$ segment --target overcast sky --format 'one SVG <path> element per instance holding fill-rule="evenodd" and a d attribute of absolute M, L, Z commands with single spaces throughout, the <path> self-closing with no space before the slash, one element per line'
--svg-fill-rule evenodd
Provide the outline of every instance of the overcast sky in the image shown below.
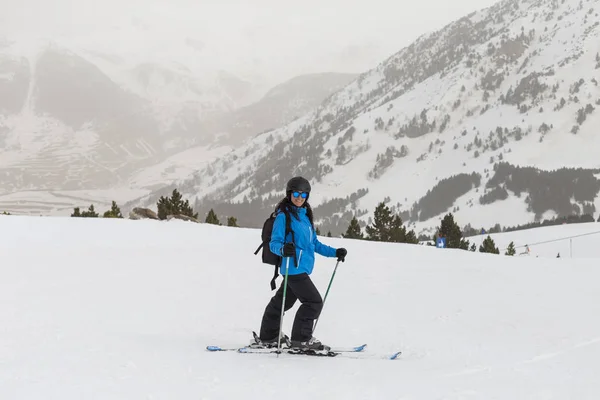
<path fill-rule="evenodd" d="M 165 40 L 159 43 L 154 39 L 155 47 L 171 48 L 170 41 L 182 41 L 187 37 L 196 39 L 213 49 L 213 62 L 222 61 L 224 68 L 268 68 L 270 74 L 279 79 L 303 73 L 326 71 L 363 72 L 407 45 L 422 34 L 435 30 L 471 12 L 492 5 L 496 0 L 305 0 L 297 1 L 275 0 L 48 0 L 0 0 L 0 34 L 82 38 L 88 35 L 107 37 L 106 32 L 129 25 L 141 26 L 163 33 Z M 111 39 L 116 47 L 127 40 L 127 31 L 122 30 L 120 40 Z M 151 44 L 146 43 L 135 47 L 141 49 Z"/>

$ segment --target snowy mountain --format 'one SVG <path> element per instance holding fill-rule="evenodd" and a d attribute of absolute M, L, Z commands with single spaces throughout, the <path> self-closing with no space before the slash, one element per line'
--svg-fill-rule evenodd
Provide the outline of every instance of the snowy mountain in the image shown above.
<path fill-rule="evenodd" d="M 102 52 L 103 47 L 93 42 L 61 43 L 4 39 L 0 44 L 0 175 L 2 179 L 0 196 L 25 197 L 18 194 L 29 191 L 44 191 L 49 194 L 46 207 L 38 207 L 32 204 L 23 208 L 6 199 L 5 203 L 12 212 L 27 211 L 44 213 L 56 207 L 65 209 L 52 198 L 54 192 L 96 190 L 111 190 L 112 197 L 131 199 L 123 191 L 153 188 L 157 181 L 164 184 L 193 172 L 196 164 L 187 165 L 185 172 L 170 172 L 193 152 L 204 161 L 222 153 L 222 148 L 259 133 L 266 128 L 275 128 L 310 110 L 333 92 L 344 86 L 354 76 L 349 74 L 326 74 L 295 78 L 305 85 L 287 83 L 279 86 L 257 103 L 247 103 L 256 96 L 257 88 L 251 83 L 224 71 L 211 71 L 157 58 L 129 57 L 115 49 L 113 53 Z M 232 121 L 236 124 L 225 125 L 222 121 Z M 186 49 L 195 44 L 188 40 Z"/>
<path fill-rule="evenodd" d="M 338 348 L 368 344 L 363 353 L 327 358 L 207 352 L 206 346 L 238 347 L 249 343 L 253 330 L 258 330 L 262 313 L 273 292 L 268 289 L 272 270 L 253 255 L 261 231 L 176 221 L 142 221 L 80 218 L 0 216 L 0 303 L 0 399 L 214 399 L 343 399 L 438 399 L 593 400 L 600 391 L 600 333 L 599 249 L 590 235 L 573 240 L 590 252 L 570 258 L 509 257 L 413 245 L 321 238 L 325 244 L 348 248 L 347 260 L 339 265 L 314 335 L 324 342 Z M 590 232 L 588 227 L 576 233 L 571 225 L 529 231 L 526 244 Z M 335 260 L 317 256 L 312 280 L 323 295 L 334 270 Z M 298 303 L 284 315 L 283 330 L 289 334 Z M 393 362 L 383 357 L 400 349 L 401 357 Z"/>
<path fill-rule="evenodd" d="M 196 82 L 190 71 L 169 69 L 154 64 L 139 64 L 130 69 L 120 65 L 123 60 L 96 57 L 55 45 L 39 48 L 28 58 L 22 53 L 18 41 L 0 50 L 0 165 L 2 175 L 7 177 L 2 189 L 6 192 L 28 189 L 43 189 L 64 190 L 86 188 L 105 188 L 121 181 L 137 169 L 161 161 L 166 157 L 191 145 L 212 142 L 211 132 L 202 132 L 200 123 L 203 113 L 233 109 L 234 103 L 222 102 L 219 96 L 226 98 L 226 93 L 211 93 Z"/>
<path fill-rule="evenodd" d="M 239 145 L 248 138 L 248 133 L 263 133 L 281 127 L 314 110 L 327 98 L 344 87 L 357 77 L 357 74 L 331 73 L 301 75 L 270 89 L 259 101 L 224 115 L 211 122 L 207 122 L 211 131 L 220 132 L 219 141 L 232 145 Z"/>
<path fill-rule="evenodd" d="M 258 227 L 280 196 L 288 178 L 300 173 L 313 182 L 312 204 L 323 232 L 342 233 L 355 213 L 366 224 L 376 205 L 384 200 L 418 231 L 431 231 L 445 212 L 454 211 L 457 221 L 475 226 L 514 225 L 543 218 L 595 212 L 600 205 L 598 198 L 600 165 L 597 155 L 600 143 L 597 127 L 600 122 L 600 86 L 600 1 L 504 0 L 492 7 L 466 16 L 438 31 L 423 36 L 327 99 L 317 109 L 282 128 L 262 134 L 176 185 L 188 196 L 198 197 L 197 207 L 201 214 L 214 207 L 219 215 L 235 215 L 243 225 Z M 144 199 L 150 205 L 158 196 L 172 190 L 170 186 Z"/>

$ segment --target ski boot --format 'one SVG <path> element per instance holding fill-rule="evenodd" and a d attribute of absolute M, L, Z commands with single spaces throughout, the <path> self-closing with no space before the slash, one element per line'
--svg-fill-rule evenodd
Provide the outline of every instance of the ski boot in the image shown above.
<path fill-rule="evenodd" d="M 307 341 L 297 341 L 291 340 L 291 349 L 294 351 L 316 353 L 327 353 L 331 350 L 330 346 L 327 346 L 321 343 L 321 341 L 313 337 L 312 337 Z"/>
<path fill-rule="evenodd" d="M 277 337 L 269 340 L 261 340 L 259 336 L 253 331 L 253 339 L 247 347 L 252 348 L 259 348 L 257 349 L 266 348 L 278 348 L 278 341 Z M 287 348 L 291 347 L 291 343 L 288 336 L 282 333 L 281 340 L 281 344 L 282 348 Z"/>

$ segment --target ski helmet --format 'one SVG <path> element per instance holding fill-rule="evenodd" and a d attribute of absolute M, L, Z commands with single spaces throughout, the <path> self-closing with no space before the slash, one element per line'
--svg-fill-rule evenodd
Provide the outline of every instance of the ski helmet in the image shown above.
<path fill-rule="evenodd" d="M 303 192 L 310 193 L 311 189 L 310 183 L 304 178 L 299 176 L 291 179 L 287 182 L 286 189 L 286 193 L 290 193 L 294 191 L 299 191 Z"/>

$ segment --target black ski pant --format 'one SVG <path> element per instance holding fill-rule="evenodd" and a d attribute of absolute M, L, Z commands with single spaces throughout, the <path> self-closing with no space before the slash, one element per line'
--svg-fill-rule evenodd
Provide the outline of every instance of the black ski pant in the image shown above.
<path fill-rule="evenodd" d="M 314 320 L 318 318 L 321 312 L 323 305 L 323 301 L 320 294 L 307 273 L 296 275 L 288 275 L 288 280 L 285 303 L 285 311 L 291 310 L 297 299 L 302 303 L 297 312 L 293 323 L 291 340 L 298 341 L 308 341 L 312 336 Z M 260 338 L 263 340 L 270 340 L 277 337 L 279 333 L 284 284 L 283 281 L 280 287 L 271 299 L 264 312 L 260 332 Z"/>

